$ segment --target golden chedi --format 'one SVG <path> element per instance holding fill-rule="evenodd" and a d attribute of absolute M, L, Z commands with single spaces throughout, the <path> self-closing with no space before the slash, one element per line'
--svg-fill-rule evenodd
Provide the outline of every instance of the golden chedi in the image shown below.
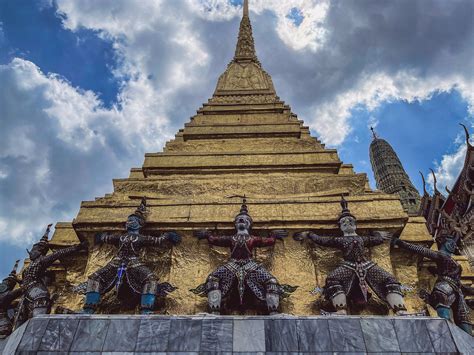
<path fill-rule="evenodd" d="M 409 217 L 401 205 L 399 196 L 371 190 L 366 174 L 354 173 L 352 166 L 341 161 L 336 150 L 326 148 L 277 95 L 270 76 L 263 68 L 256 54 L 246 0 L 234 57 L 218 80 L 214 94 L 164 148 L 162 152 L 146 154 L 142 168 L 132 168 L 129 178 L 113 180 L 114 192 L 92 201 L 84 201 L 76 218 L 70 223 L 58 223 L 51 245 L 57 247 L 71 245 L 85 239 L 89 241 L 89 253 L 76 256 L 55 266 L 52 290 L 57 296 L 56 305 L 77 311 L 83 308 L 83 295 L 74 291 L 74 287 L 87 281 L 87 277 L 106 265 L 113 257 L 116 250 L 108 245 L 94 245 L 93 240 L 97 233 L 122 233 L 128 215 L 138 207 L 142 198 L 146 196 L 148 215 L 144 234 L 159 235 L 165 231 L 174 230 L 182 236 L 182 243 L 171 248 L 145 250 L 142 257 L 161 282 L 167 282 L 177 287 L 160 305 L 159 312 L 166 314 L 194 314 L 207 311 L 207 300 L 189 292 L 229 258 L 229 250 L 204 243 L 193 237 L 193 231 L 204 229 L 227 235 L 234 229 L 233 220 L 241 205 L 241 199 L 228 196 L 246 195 L 253 222 L 253 230 L 256 235 L 266 236 L 273 230 L 287 230 L 290 235 L 310 229 L 323 236 L 335 236 L 340 234 L 338 223 L 341 195 L 345 196 L 358 223 L 358 230 L 363 236 L 379 231 L 386 231 L 404 240 L 430 247 L 432 242 L 423 217 Z M 321 248 L 308 242 L 302 244 L 289 237 L 271 247 L 254 249 L 254 257 L 282 284 L 291 284 L 299 287 L 280 304 L 281 312 L 296 315 L 318 315 L 325 306 L 323 298 L 310 292 L 317 287 L 323 287 L 327 274 L 337 266 L 341 256 L 339 251 Z M 405 301 L 408 313 L 422 311 L 427 306 L 417 295 L 420 288 L 431 288 L 433 279 L 425 268 L 418 268 L 418 258 L 401 250 L 390 250 L 390 242 L 370 249 L 370 258 L 397 279 L 406 288 Z M 363 309 L 349 309 L 349 314 L 389 314 L 389 309 L 383 301 L 373 295 Z M 114 295 L 108 295 L 102 301 L 97 313 L 134 313 L 139 310 L 121 308 L 115 301 Z"/>

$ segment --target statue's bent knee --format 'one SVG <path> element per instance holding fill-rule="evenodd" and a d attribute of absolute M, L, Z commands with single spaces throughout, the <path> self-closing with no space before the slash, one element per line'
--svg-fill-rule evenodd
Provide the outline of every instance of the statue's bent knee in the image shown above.
<path fill-rule="evenodd" d="M 208 298 L 208 302 L 209 312 L 215 314 L 220 314 L 221 305 L 222 299 L 222 293 L 219 288 L 219 282 L 220 280 L 216 277 L 212 275 L 208 277 L 206 285 Z"/>
<path fill-rule="evenodd" d="M 386 286 L 387 288 L 387 293 L 386 300 L 391 308 L 396 312 L 405 311 L 406 311 L 406 306 L 405 308 L 403 293 L 402 293 L 400 284 L 390 284 Z"/>
<path fill-rule="evenodd" d="M 208 277 L 206 285 L 208 292 L 214 290 L 219 290 L 219 278 L 216 277 L 211 275 L 211 276 Z"/>
<path fill-rule="evenodd" d="M 152 312 L 154 308 L 158 286 L 158 282 L 155 280 L 149 280 L 151 281 L 147 281 L 143 288 L 142 294 L 141 297 L 141 313 L 144 314 L 148 314 Z"/>
<path fill-rule="evenodd" d="M 83 306 L 84 313 L 92 314 L 95 312 L 100 301 L 100 285 L 99 281 L 95 280 L 96 279 L 89 278 L 87 284 L 86 295 L 85 299 L 84 308 Z"/>
<path fill-rule="evenodd" d="M 278 313 L 278 309 L 280 301 L 279 287 L 278 284 L 277 280 L 274 278 L 270 278 L 266 283 L 266 301 L 268 310 L 270 314 L 274 314 Z"/>

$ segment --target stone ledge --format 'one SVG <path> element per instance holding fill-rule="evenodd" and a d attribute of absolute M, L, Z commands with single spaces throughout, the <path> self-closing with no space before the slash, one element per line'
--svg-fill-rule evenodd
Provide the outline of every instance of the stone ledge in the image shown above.
<path fill-rule="evenodd" d="M 284 315 L 270 317 L 258 316 L 213 316 L 208 314 L 192 316 L 157 316 L 55 315 L 39 317 L 30 320 L 11 335 L 5 347 L 3 355 L 28 352 L 69 353 L 84 352 L 171 353 L 199 354 L 204 352 L 221 353 L 245 352 L 249 353 L 280 352 L 303 353 L 321 353 L 350 352 L 359 354 L 370 353 L 454 353 L 470 354 L 474 353 L 474 339 L 446 320 L 437 318 L 332 316 L 324 317 L 295 317 Z"/>

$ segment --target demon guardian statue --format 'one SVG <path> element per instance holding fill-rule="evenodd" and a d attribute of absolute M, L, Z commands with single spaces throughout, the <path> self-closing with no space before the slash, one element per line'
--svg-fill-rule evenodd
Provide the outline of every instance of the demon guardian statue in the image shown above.
<path fill-rule="evenodd" d="M 331 301 L 337 313 L 342 314 L 347 314 L 347 297 L 358 304 L 365 304 L 368 300 L 370 287 L 380 299 L 386 301 L 398 315 L 406 311 L 400 284 L 392 275 L 367 258 L 365 249 L 382 244 L 385 241 L 391 239 L 381 236 L 360 236 L 356 234 L 356 218 L 349 212 L 347 201 L 342 197 L 341 203 L 342 212 L 339 218 L 339 226 L 344 235 L 340 237 L 323 237 L 311 232 L 302 232 L 295 234 L 294 239 L 301 241 L 307 237 L 317 244 L 323 246 L 336 248 L 342 251 L 344 259 L 339 266 L 328 275 L 325 283 L 324 294 L 327 299 Z"/>
<path fill-rule="evenodd" d="M 56 260 L 63 259 L 78 252 L 87 248 L 87 244 L 85 242 L 53 252 L 47 255 L 50 248 L 48 240 L 51 225 L 48 225 L 46 231 L 40 241 L 32 246 L 31 251 L 28 251 L 30 259 L 30 264 L 22 271 L 22 280 L 21 285 L 24 290 L 24 295 L 20 305 L 19 314 L 20 319 L 24 320 L 32 316 L 49 313 L 51 308 L 51 299 L 45 282 L 45 278 L 47 270 Z"/>
<path fill-rule="evenodd" d="M 90 276 L 87 285 L 84 313 L 94 313 L 100 301 L 101 295 L 107 293 L 115 286 L 118 292 L 125 284 L 137 295 L 141 295 L 140 305 L 142 314 L 147 314 L 153 311 L 157 295 L 164 295 L 176 289 L 167 283 L 158 283 L 158 279 L 148 267 L 140 259 L 140 250 L 145 247 L 161 246 L 166 241 L 176 244 L 180 242 L 181 238 L 176 232 L 167 232 L 159 236 L 147 236 L 140 234 L 141 228 L 145 225 L 146 213 L 146 199 L 143 198 L 140 205 L 134 213 L 129 216 L 126 222 L 126 233 L 121 235 L 103 234 L 96 236 L 96 243 L 102 243 L 114 245 L 118 248 L 117 254 L 107 265 Z"/>
<path fill-rule="evenodd" d="M 0 339 L 4 339 L 10 335 L 12 331 L 12 322 L 8 314 L 9 309 L 14 300 L 21 296 L 23 290 L 20 288 L 14 289 L 18 281 L 16 271 L 17 273 L 18 261 L 17 261 L 11 273 L 0 284 Z"/>
<path fill-rule="evenodd" d="M 244 306 L 244 293 L 248 290 L 260 301 L 265 302 L 269 313 L 274 314 L 278 313 L 280 298 L 287 296 L 287 292 L 292 292 L 297 288 L 286 285 L 280 285 L 276 279 L 260 264 L 255 261 L 252 253 L 254 248 L 261 247 L 273 246 L 276 240 L 287 236 L 286 231 L 274 231 L 268 238 L 251 235 L 252 219 L 248 212 L 245 198 L 239 212 L 234 221 L 236 231 L 234 235 L 228 236 L 215 236 L 206 230 L 195 231 L 195 236 L 201 239 L 207 239 L 210 245 L 229 247 L 231 251 L 231 257 L 229 261 L 210 274 L 207 279 L 206 283 L 191 291 L 197 294 L 207 295 L 209 311 L 215 314 L 220 314 L 222 301 L 230 294 L 232 287 L 236 284 L 241 307 Z"/>
<path fill-rule="evenodd" d="M 392 244 L 409 251 L 432 260 L 436 263 L 436 268 L 433 273 L 437 274 L 437 279 L 431 294 L 426 295 L 426 301 L 436 309 L 438 314 L 441 318 L 450 319 L 450 310 L 452 310 L 455 323 L 462 329 L 472 335 L 472 327 L 469 320 L 469 309 L 465 301 L 463 291 L 472 295 L 472 289 L 466 287 L 461 284 L 461 278 L 462 268 L 452 257 L 457 248 L 458 237 L 444 236 L 438 238 L 440 245 L 439 251 L 435 251 L 422 246 L 411 244 L 396 238 L 392 239 Z"/>

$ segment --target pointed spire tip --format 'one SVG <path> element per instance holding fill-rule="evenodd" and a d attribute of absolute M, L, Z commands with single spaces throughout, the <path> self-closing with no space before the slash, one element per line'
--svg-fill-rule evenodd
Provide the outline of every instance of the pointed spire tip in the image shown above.
<path fill-rule="evenodd" d="M 249 16 L 249 5 L 248 0 L 244 0 L 243 7 L 243 16 Z"/>
<path fill-rule="evenodd" d="M 377 139 L 377 137 L 374 127 L 370 127 L 371 132 L 372 130 L 373 138 L 376 139 Z"/>

